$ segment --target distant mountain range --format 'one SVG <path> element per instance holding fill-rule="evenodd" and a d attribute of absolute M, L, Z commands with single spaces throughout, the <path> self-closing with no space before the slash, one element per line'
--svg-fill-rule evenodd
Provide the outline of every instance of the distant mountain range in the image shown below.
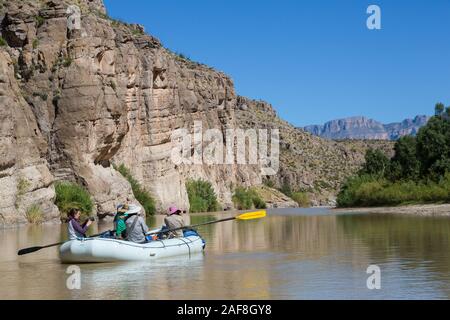
<path fill-rule="evenodd" d="M 303 129 L 317 136 L 324 138 L 333 140 L 350 139 L 384 140 L 396 140 L 403 136 L 410 135 L 416 135 L 419 129 L 427 123 L 430 117 L 424 115 L 420 115 L 412 119 L 407 119 L 397 123 L 383 124 L 375 120 L 360 116 L 329 121 L 323 125 L 313 125 L 304 127 Z"/>

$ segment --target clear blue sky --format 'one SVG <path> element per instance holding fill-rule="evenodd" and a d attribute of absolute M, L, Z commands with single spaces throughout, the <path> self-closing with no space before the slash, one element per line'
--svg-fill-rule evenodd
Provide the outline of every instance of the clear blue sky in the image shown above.
<path fill-rule="evenodd" d="M 386 123 L 397 121 L 420 114 L 432 114 L 434 105 L 438 100 L 450 106 L 450 0 L 389 0 L 383 1 L 339 0 L 191 0 L 105 0 L 109 15 L 126 21 L 143 24 L 148 32 L 160 39 L 165 47 L 183 53 L 192 59 L 209 65 L 230 75 L 234 81 L 238 94 L 256 99 L 262 99 L 272 103 L 282 117 L 297 126 L 322 123 L 328 120 L 350 116 L 364 115 Z M 382 30 L 369 31 L 366 26 L 367 15 L 366 10 L 370 3 L 380 5 L 382 12 Z"/>

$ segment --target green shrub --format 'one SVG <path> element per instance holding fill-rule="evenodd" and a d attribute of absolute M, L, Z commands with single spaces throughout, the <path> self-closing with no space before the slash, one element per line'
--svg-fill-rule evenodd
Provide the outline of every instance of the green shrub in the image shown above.
<path fill-rule="evenodd" d="M 55 90 L 57 91 L 53 92 L 53 95 L 52 102 L 55 106 L 62 97 L 62 94 L 60 90 Z"/>
<path fill-rule="evenodd" d="M 267 208 L 267 204 L 266 203 L 263 199 L 258 196 L 259 197 L 252 198 L 253 204 L 256 210 L 257 209 L 265 209 Z"/>
<path fill-rule="evenodd" d="M 273 181 L 269 179 L 265 179 L 264 181 L 264 185 L 270 188 L 274 188 L 275 186 L 275 182 L 273 182 Z"/>
<path fill-rule="evenodd" d="M 429 121 L 426 126 L 422 127 L 417 134 L 416 155 L 420 163 L 420 169 L 422 177 L 430 177 L 435 180 L 444 176 L 446 172 L 450 171 L 450 118 L 445 114 L 432 117 Z"/>
<path fill-rule="evenodd" d="M 201 180 L 190 180 L 186 182 L 186 187 L 189 199 L 190 205 L 190 211 L 194 213 L 201 212 L 213 212 L 219 210 L 219 204 L 217 200 L 217 197 L 212 186 L 210 182 Z"/>
<path fill-rule="evenodd" d="M 17 190 L 15 204 L 15 208 L 18 209 L 20 205 L 20 203 L 23 197 L 26 193 L 31 184 L 30 183 L 29 181 L 23 178 L 20 178 L 17 185 Z"/>
<path fill-rule="evenodd" d="M 56 195 L 56 199 L 55 203 L 58 207 L 61 213 L 65 215 L 68 213 L 71 208 L 76 208 L 80 210 L 84 216 L 88 216 L 92 213 L 93 207 L 93 202 L 90 195 L 87 190 L 80 186 L 76 184 L 68 182 L 58 182 L 55 187 Z"/>
<path fill-rule="evenodd" d="M 360 176 L 354 176 L 347 179 L 344 183 L 337 197 L 337 203 L 339 207 L 347 207 L 356 206 L 357 200 L 356 193 L 360 186 L 366 183 L 374 181 L 375 179 L 368 175 L 364 175 Z"/>
<path fill-rule="evenodd" d="M 177 56 L 176 57 L 182 60 L 189 61 L 191 61 L 191 59 L 186 55 L 182 53 L 177 52 L 173 53 Z"/>
<path fill-rule="evenodd" d="M 284 183 L 279 191 L 286 195 L 286 196 L 291 197 L 292 195 L 292 191 L 291 187 L 288 183 Z"/>
<path fill-rule="evenodd" d="M 140 36 L 145 34 L 144 32 L 138 29 L 132 28 L 130 28 L 131 31 L 134 36 Z"/>
<path fill-rule="evenodd" d="M 73 59 L 69 58 L 71 57 L 67 57 L 63 60 L 62 65 L 67 68 L 70 67 L 73 62 Z"/>
<path fill-rule="evenodd" d="M 34 39 L 32 43 L 33 50 L 34 49 L 36 49 L 39 45 L 39 40 L 38 39 Z"/>
<path fill-rule="evenodd" d="M 36 23 L 38 28 L 42 26 L 45 22 L 45 18 L 41 16 L 37 16 L 35 17 Z"/>
<path fill-rule="evenodd" d="M 266 209 L 267 207 L 266 203 L 254 189 L 248 189 L 241 187 L 237 187 L 232 198 L 233 203 L 238 210 L 248 210 L 253 208 L 258 209 Z"/>
<path fill-rule="evenodd" d="M 189 197 L 190 207 L 190 211 L 194 213 L 204 212 L 208 212 L 208 202 L 204 199 L 198 196 L 194 195 Z M 215 211 L 217 210 L 213 210 L 211 211 Z"/>
<path fill-rule="evenodd" d="M 250 195 L 245 188 L 241 187 L 237 187 L 234 194 L 232 198 L 234 205 L 238 210 L 248 210 L 252 208 L 253 203 L 252 199 Z"/>
<path fill-rule="evenodd" d="M 147 190 L 140 188 L 132 190 L 135 197 L 142 205 L 146 213 L 150 215 L 154 215 L 156 212 L 156 207 L 155 202 L 153 198 Z"/>
<path fill-rule="evenodd" d="M 117 87 L 116 83 L 112 80 L 110 82 L 110 86 L 116 93 Z"/>
<path fill-rule="evenodd" d="M 360 173 L 363 174 L 374 175 L 383 177 L 386 173 L 389 167 L 390 160 L 382 151 L 378 149 L 373 149 L 371 148 L 367 150 L 365 157 L 365 163 L 362 168 Z"/>
<path fill-rule="evenodd" d="M 124 22 L 118 19 L 114 19 L 107 17 L 104 19 L 110 20 L 113 27 L 127 26 L 127 23 Z"/>
<path fill-rule="evenodd" d="M 139 202 L 143 207 L 146 213 L 146 214 L 153 215 L 156 213 L 156 207 L 155 202 L 153 198 L 147 190 L 141 186 L 139 182 L 133 177 L 129 169 L 125 165 L 121 164 L 119 167 L 113 166 L 123 177 L 127 179 L 131 186 L 134 196 Z"/>
<path fill-rule="evenodd" d="M 5 46 L 9 45 L 8 44 L 6 40 L 2 37 L 0 35 L 0 47 Z"/>
<path fill-rule="evenodd" d="M 438 183 L 431 181 L 425 182 L 403 181 L 391 182 L 381 178 L 376 178 L 372 176 L 366 176 L 354 177 L 347 180 L 338 196 L 337 201 L 339 207 L 354 207 L 365 206 L 367 207 L 393 205 L 391 206 L 410 204 L 445 202 L 450 201 L 450 175 L 448 174 Z"/>
<path fill-rule="evenodd" d="M 27 209 L 26 214 L 27 221 L 31 224 L 41 224 L 44 220 L 44 218 L 42 210 L 40 206 L 38 205 L 33 205 Z"/>
<path fill-rule="evenodd" d="M 20 68 L 19 64 L 17 60 L 13 60 L 13 65 L 15 78 L 18 79 L 20 76 L 21 71 Z"/>
<path fill-rule="evenodd" d="M 408 179 L 416 181 L 420 174 L 420 163 L 417 158 L 417 142 L 415 137 L 411 136 L 406 136 L 399 139 L 396 143 L 394 148 L 395 150 L 395 154 L 391 161 L 389 169 L 387 173 L 388 178 L 393 181 L 404 179 Z"/>
<path fill-rule="evenodd" d="M 300 206 L 298 207 L 306 208 L 311 206 L 311 202 L 309 197 L 307 193 L 303 192 L 294 192 L 292 195 L 292 199 Z"/>
<path fill-rule="evenodd" d="M 251 189 L 248 191 L 252 200 L 253 205 L 255 209 L 266 209 L 267 207 L 266 203 L 265 202 L 261 197 L 254 189 Z"/>

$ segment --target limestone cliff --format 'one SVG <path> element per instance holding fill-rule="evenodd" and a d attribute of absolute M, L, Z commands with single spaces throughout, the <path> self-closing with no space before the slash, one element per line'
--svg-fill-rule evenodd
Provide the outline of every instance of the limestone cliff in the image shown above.
<path fill-rule="evenodd" d="M 313 193 L 321 193 L 318 182 L 331 180 L 330 199 L 343 178 L 361 164 L 361 150 L 352 151 L 338 144 L 316 138 L 281 121 L 267 103 L 257 103 L 237 96 L 232 81 L 227 75 L 173 53 L 162 46 L 158 39 L 146 34 L 141 26 L 113 20 L 108 17 L 101 0 L 0 0 L 0 34 L 5 43 L 0 49 L 0 113 L 1 117 L 0 136 L 2 143 L 0 147 L 0 224 L 24 223 L 27 206 L 38 201 L 44 209 L 47 220 L 59 216 L 54 204 L 54 180 L 72 180 L 84 185 L 95 200 L 97 213 L 113 211 L 114 205 L 127 199 L 134 200 L 130 185 L 112 166 L 123 164 L 130 168 L 133 174 L 154 196 L 161 211 L 173 203 L 186 209 L 189 205 L 185 185 L 187 179 L 205 179 L 211 182 L 223 206 L 230 207 L 233 188 L 238 185 L 260 185 L 264 180 L 258 165 L 177 165 L 170 159 L 174 144 L 170 136 L 177 129 L 186 128 L 193 134 L 195 121 L 201 121 L 204 130 L 212 128 L 224 132 L 228 129 L 280 125 L 285 132 L 282 144 L 282 167 L 279 174 L 273 178 L 279 185 L 283 181 L 295 187 L 311 187 Z"/>
<path fill-rule="evenodd" d="M 14 77 L 13 63 L 8 55 L 0 50 L 0 172 L 0 225 L 26 222 L 26 212 L 34 205 L 39 204 L 47 221 L 59 218 L 59 211 L 53 203 L 55 194 L 53 183 L 54 179 L 49 169 L 45 156 L 47 145 L 38 127 L 35 117 L 23 97 Z"/>
<path fill-rule="evenodd" d="M 183 207 L 189 207 L 184 181 L 188 178 L 203 178 L 212 182 L 221 201 L 226 205 L 231 205 L 231 188 L 233 184 L 258 184 L 262 181 L 257 171 L 237 166 L 175 166 L 170 158 L 173 147 L 171 135 L 174 130 L 182 127 L 191 128 L 195 120 L 202 121 L 205 129 L 214 128 L 223 129 L 236 126 L 234 112 L 236 97 L 233 84 L 229 77 L 208 67 L 186 60 L 163 48 L 158 40 L 143 33 L 141 27 L 111 20 L 105 14 L 99 1 L 33 1 L 4 1 L 1 33 L 8 45 L 0 50 L 9 61 L 9 69 L 20 96 L 24 107 L 35 123 L 37 133 L 42 140 L 41 161 L 55 179 L 78 181 L 86 186 L 96 201 L 98 212 L 112 211 L 116 203 L 133 197 L 129 184 L 113 169 L 112 164 L 124 164 L 131 169 L 135 177 L 153 193 L 161 209 L 173 203 Z M 81 28 L 69 29 L 68 18 L 71 13 L 68 6 L 75 2 L 81 9 Z M 2 112 L 7 107 L 2 103 Z"/>

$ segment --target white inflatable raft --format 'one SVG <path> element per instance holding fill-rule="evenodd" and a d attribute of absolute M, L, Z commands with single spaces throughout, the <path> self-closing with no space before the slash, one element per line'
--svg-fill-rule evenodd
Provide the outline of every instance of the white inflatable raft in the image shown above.
<path fill-rule="evenodd" d="M 145 244 L 138 244 L 126 241 L 102 238 L 89 238 L 69 241 L 63 244 L 60 248 L 60 258 L 63 263 L 99 263 L 129 261 L 150 261 L 156 259 L 184 255 L 189 255 L 203 251 L 204 247 L 204 243 L 202 238 L 198 236 L 189 236 L 189 237 L 170 239 L 150 242 Z"/>

